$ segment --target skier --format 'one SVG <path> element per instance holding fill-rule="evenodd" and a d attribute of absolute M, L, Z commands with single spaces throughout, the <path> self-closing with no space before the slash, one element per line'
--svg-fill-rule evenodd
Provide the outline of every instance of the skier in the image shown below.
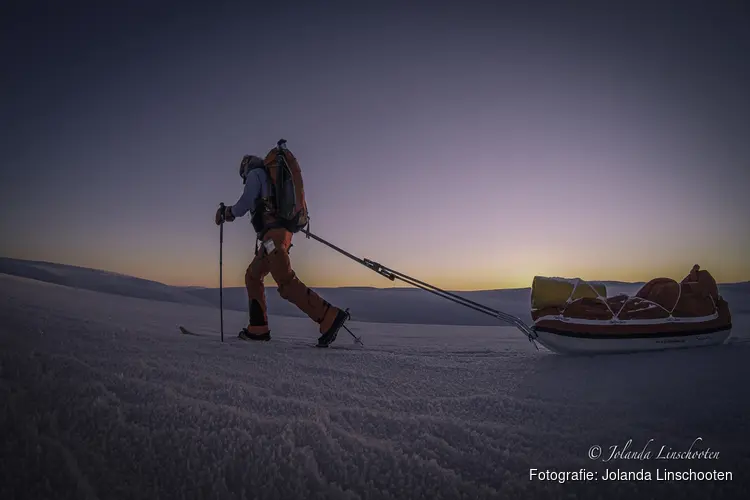
<path fill-rule="evenodd" d="M 299 280 L 292 268 L 289 255 L 293 233 L 304 227 L 308 219 L 301 174 L 297 160 L 287 148 L 284 140 L 280 140 L 277 146 L 269 152 L 265 159 L 252 155 L 245 155 L 241 162 L 239 172 L 244 184 L 243 194 L 233 206 L 222 206 L 216 211 L 215 221 L 217 225 L 234 220 L 250 212 L 251 220 L 257 236 L 255 256 L 245 272 L 245 282 L 249 301 L 250 319 L 248 326 L 240 331 L 238 337 L 243 340 L 270 341 L 270 331 L 267 318 L 264 279 L 269 272 L 277 284 L 279 295 L 296 306 L 319 325 L 318 347 L 326 347 L 336 339 L 337 333 L 349 317 L 349 313 L 334 306 L 325 300 Z"/>

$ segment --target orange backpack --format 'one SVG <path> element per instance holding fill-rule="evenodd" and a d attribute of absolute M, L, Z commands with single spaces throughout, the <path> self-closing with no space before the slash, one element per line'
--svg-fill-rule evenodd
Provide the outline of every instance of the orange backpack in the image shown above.
<path fill-rule="evenodd" d="M 294 234 L 309 224 L 309 219 L 305 197 L 303 181 L 300 167 L 296 158 L 286 146 L 286 140 L 280 139 L 277 144 L 266 156 L 263 162 L 271 183 L 271 192 L 269 196 L 271 214 L 275 220 L 275 224 L 285 228 Z"/>

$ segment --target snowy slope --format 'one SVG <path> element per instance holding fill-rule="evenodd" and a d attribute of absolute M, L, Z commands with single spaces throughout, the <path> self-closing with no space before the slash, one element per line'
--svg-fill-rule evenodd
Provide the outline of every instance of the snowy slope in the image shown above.
<path fill-rule="evenodd" d="M 6 258 L 0 256 L 0 274 L 8 274 L 56 284 L 131 297 L 199 305 L 209 305 L 208 303 L 182 289 L 157 282 L 106 271 L 62 264 Z"/>
<path fill-rule="evenodd" d="M 739 341 L 717 348 L 632 355 L 572 358 L 535 350 L 523 336 L 509 328 L 432 326 L 354 323 L 367 348 L 356 348 L 344 332 L 329 351 L 305 347 L 316 338 L 315 328 L 305 319 L 273 317 L 274 341 L 262 344 L 240 343 L 231 334 L 244 324 L 243 313 L 226 313 L 226 343 L 218 342 L 217 311 L 209 308 L 123 297 L 0 275 L 0 426 L 4 434 L 1 447 L 0 498 L 284 498 L 411 499 L 472 498 L 660 498 L 680 494 L 681 498 L 744 498 L 750 491 L 750 426 L 747 387 L 750 375 L 747 317 L 739 318 Z M 732 471 L 732 482 L 579 482 L 529 481 L 529 469 L 577 470 L 682 469 Z M 668 461 L 616 459 L 607 463 L 586 458 L 591 446 L 624 446 L 629 438 L 638 451 L 650 440 L 653 455 L 663 445 L 683 451 L 698 437 L 721 457 L 717 460 Z M 179 335 L 176 325 L 187 324 L 200 335 Z"/>

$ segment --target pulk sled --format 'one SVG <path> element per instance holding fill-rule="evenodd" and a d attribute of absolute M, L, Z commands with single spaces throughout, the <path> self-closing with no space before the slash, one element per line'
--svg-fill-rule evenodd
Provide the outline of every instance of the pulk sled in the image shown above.
<path fill-rule="evenodd" d="M 300 231 L 308 237 L 321 243 L 392 281 L 399 280 L 463 306 L 488 315 L 517 328 L 526 335 L 530 342 L 538 349 L 536 342 L 537 333 L 519 318 L 444 290 L 384 266 L 374 261 L 364 258 L 360 258 L 310 232 L 308 227 Z"/>

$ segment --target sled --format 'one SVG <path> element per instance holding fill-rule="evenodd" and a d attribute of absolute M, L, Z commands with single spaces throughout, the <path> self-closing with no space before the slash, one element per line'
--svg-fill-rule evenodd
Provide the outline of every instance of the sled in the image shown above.
<path fill-rule="evenodd" d="M 731 334 L 732 324 L 728 303 L 720 296 L 715 282 L 709 273 L 696 266 L 682 282 L 667 278 L 657 278 L 646 283 L 633 295 L 623 294 L 607 297 L 601 286 L 577 279 L 535 277 L 532 287 L 532 309 L 533 329 L 537 336 L 536 340 L 550 350 L 560 353 L 610 353 L 644 351 L 719 345 L 725 342 Z M 566 284 L 570 289 L 570 295 L 555 301 L 553 294 L 541 292 L 551 283 L 562 293 Z"/>

